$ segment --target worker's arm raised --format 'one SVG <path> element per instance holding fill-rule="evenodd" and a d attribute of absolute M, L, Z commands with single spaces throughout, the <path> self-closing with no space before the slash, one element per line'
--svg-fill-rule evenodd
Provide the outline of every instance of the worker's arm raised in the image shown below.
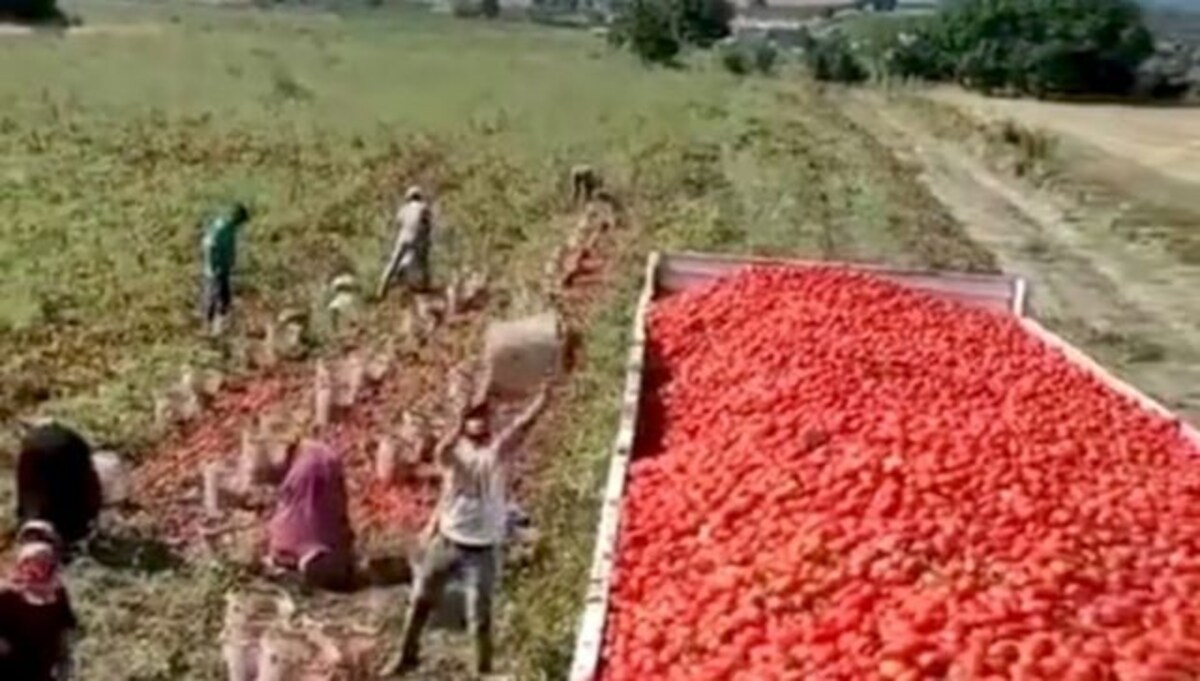
<path fill-rule="evenodd" d="M 500 432 L 495 441 L 497 450 L 502 454 L 510 451 L 525 433 L 539 415 L 546 405 L 548 398 L 549 384 L 544 384 L 540 389 L 537 395 L 533 400 L 504 430 Z"/>

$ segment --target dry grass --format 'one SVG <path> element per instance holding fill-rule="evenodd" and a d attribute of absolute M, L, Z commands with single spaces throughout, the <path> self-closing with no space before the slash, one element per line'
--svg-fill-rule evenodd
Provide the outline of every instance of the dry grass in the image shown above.
<path fill-rule="evenodd" d="M 1192 158 L 1197 147 L 1191 140 L 1200 139 L 1200 111 L 1184 108 L 1121 107 L 1109 105 L 1058 104 L 1013 100 L 984 100 L 974 95 L 938 90 L 929 98 L 903 97 L 897 104 L 919 110 L 930 128 L 943 138 L 976 147 L 992 166 L 1028 179 L 1073 202 L 1135 246 L 1157 248 L 1186 266 L 1200 264 L 1200 208 L 1193 199 L 1196 183 L 1192 172 L 1200 168 L 1200 158 Z"/>
<path fill-rule="evenodd" d="M 936 93 L 938 99 L 967 109 L 987 118 L 1006 118 L 1032 129 L 1043 129 L 1059 135 L 1071 136 L 1106 153 L 1180 181 L 1200 184 L 1200 147 L 1193 143 L 1200 138 L 1200 111 L 1193 107 L 1165 107 L 1058 103 L 1016 99 L 989 99 L 947 88 Z"/>

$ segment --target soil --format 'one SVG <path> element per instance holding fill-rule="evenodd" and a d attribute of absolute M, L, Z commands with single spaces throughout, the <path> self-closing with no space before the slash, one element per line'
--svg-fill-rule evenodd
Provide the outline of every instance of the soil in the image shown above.
<path fill-rule="evenodd" d="M 1200 108 L 1183 106 L 1175 107 L 1130 106 L 1098 104 L 1051 103 L 1031 100 L 987 98 L 957 89 L 940 89 L 931 94 L 936 100 L 951 104 L 986 119 L 1012 118 L 1026 125 L 1077 138 L 1113 156 L 1183 181 L 1200 183 Z"/>
<path fill-rule="evenodd" d="M 976 239 L 996 255 L 1004 269 L 1029 278 L 1032 313 L 1154 397 L 1193 421 L 1200 417 L 1200 295 L 1200 267 L 1184 264 L 1153 246 L 1135 244 L 1109 228 L 1108 220 L 1074 200 L 996 171 L 957 142 L 935 137 L 920 116 L 902 102 L 876 93 L 860 93 L 846 98 L 845 109 L 848 115 L 886 144 L 896 156 L 920 168 L 922 181 Z"/>

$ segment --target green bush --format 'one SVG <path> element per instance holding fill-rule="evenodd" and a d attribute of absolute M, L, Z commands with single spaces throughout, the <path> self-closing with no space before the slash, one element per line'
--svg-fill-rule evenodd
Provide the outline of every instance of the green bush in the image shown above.
<path fill-rule="evenodd" d="M 477 18 L 482 15 L 481 9 L 478 3 L 473 0 L 451 0 L 451 13 L 453 17 L 466 19 L 471 18 Z"/>
<path fill-rule="evenodd" d="M 1136 83 L 1138 66 L 1153 53 L 1153 41 L 1137 4 L 1130 0 L 953 0 L 912 35 L 898 36 L 887 52 L 885 67 L 890 75 L 938 80 L 954 79 L 968 87 L 985 92 L 1006 91 L 1037 96 L 1098 94 L 1127 95 Z"/>
<path fill-rule="evenodd" d="M 754 71 L 767 76 L 772 73 L 779 57 L 779 51 L 771 42 L 761 39 L 750 41 L 737 41 L 727 42 L 721 46 L 719 53 L 721 65 L 729 72 L 739 76 L 746 75 Z"/>
<path fill-rule="evenodd" d="M 500 6 L 498 0 L 451 0 L 451 13 L 454 17 L 468 19 L 488 18 L 493 19 L 500 15 Z"/>
<path fill-rule="evenodd" d="M 610 39 L 616 45 L 627 46 L 648 63 L 672 63 L 685 44 L 708 48 L 731 33 L 730 25 L 736 11 L 730 0 L 628 0 L 614 6 L 616 17 Z"/>
<path fill-rule="evenodd" d="M 773 43 L 764 40 L 756 43 L 753 48 L 753 59 L 755 68 L 762 74 L 767 75 L 771 74 L 774 70 L 779 58 L 779 51 Z"/>
<path fill-rule="evenodd" d="M 628 46 L 644 63 L 663 64 L 672 64 L 683 46 L 676 33 L 672 7 L 669 0 L 630 0 L 622 6 L 609 38 L 614 44 Z"/>
<path fill-rule="evenodd" d="M 728 0 L 672 0 L 671 2 L 679 30 L 680 39 L 685 43 L 707 48 L 731 34 L 731 24 L 736 12 L 734 5 Z"/>
<path fill-rule="evenodd" d="M 905 79 L 946 80 L 954 74 L 953 61 L 923 32 L 900 32 L 893 35 L 878 39 L 878 43 L 873 46 L 877 61 L 876 65 L 883 75 Z"/>
<path fill-rule="evenodd" d="M 856 83 L 864 81 L 868 75 L 857 56 L 849 40 L 838 31 L 823 38 L 812 40 L 805 52 L 805 61 L 816 80 L 833 82 Z"/>
<path fill-rule="evenodd" d="M 749 73 L 751 69 L 751 65 L 749 57 L 740 45 L 734 44 L 722 46 L 720 53 L 720 61 L 723 67 L 728 71 L 733 74 L 741 76 Z"/>

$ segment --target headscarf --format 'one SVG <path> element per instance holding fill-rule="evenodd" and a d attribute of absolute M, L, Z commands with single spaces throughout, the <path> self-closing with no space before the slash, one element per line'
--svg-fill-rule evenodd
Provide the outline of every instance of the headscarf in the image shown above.
<path fill-rule="evenodd" d="M 327 552 L 348 555 L 352 549 L 353 537 L 347 513 L 347 499 L 342 461 L 327 445 L 313 441 L 305 441 L 301 445 L 297 456 L 278 491 L 277 506 L 269 527 L 270 552 L 273 557 L 288 557 L 302 564 L 317 554 Z"/>
<path fill-rule="evenodd" d="M 232 205 L 230 211 L 229 218 L 232 223 L 240 225 L 248 221 L 250 217 L 249 208 L 243 203 L 239 202 Z"/>
<path fill-rule="evenodd" d="M 332 282 L 332 288 L 336 293 L 347 292 L 354 292 L 357 288 L 357 281 L 354 274 L 342 274 L 334 278 Z"/>
<path fill-rule="evenodd" d="M 482 419 L 486 421 L 491 417 L 491 405 L 489 401 L 485 399 L 475 399 L 470 405 L 463 415 L 464 420 Z"/>
<path fill-rule="evenodd" d="M 56 548 L 51 543 L 40 541 L 32 541 L 21 546 L 10 580 L 13 588 L 32 604 L 41 606 L 55 603 L 63 589 L 59 576 L 59 560 Z"/>

